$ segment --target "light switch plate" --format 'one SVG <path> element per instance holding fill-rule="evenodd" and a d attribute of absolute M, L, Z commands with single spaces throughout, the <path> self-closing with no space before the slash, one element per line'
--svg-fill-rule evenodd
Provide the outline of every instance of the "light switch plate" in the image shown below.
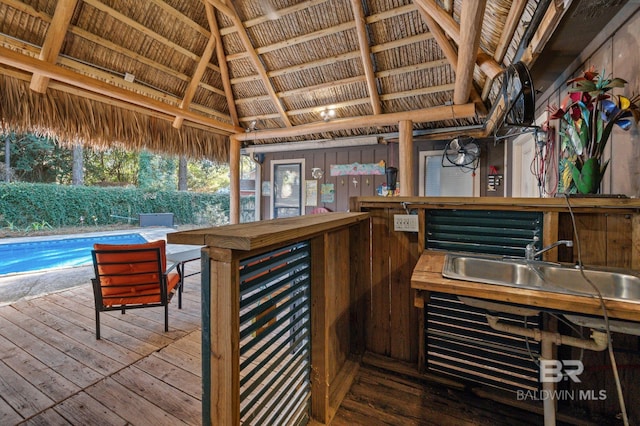
<path fill-rule="evenodd" d="M 419 223 L 417 215 L 409 215 L 396 214 L 394 217 L 394 231 L 409 232 L 419 232 Z"/>

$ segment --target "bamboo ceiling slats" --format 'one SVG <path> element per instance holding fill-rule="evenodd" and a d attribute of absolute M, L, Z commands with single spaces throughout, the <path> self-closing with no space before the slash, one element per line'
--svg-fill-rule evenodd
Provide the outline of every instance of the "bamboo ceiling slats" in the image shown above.
<path fill-rule="evenodd" d="M 152 146 L 167 152 L 178 152 L 188 139 L 195 145 L 184 150 L 190 155 L 210 154 L 213 159 L 226 160 L 228 136 L 257 121 L 258 132 L 271 137 L 254 137 L 254 141 L 270 142 L 303 139 L 312 135 L 332 137 L 366 135 L 376 131 L 397 132 L 397 125 L 386 120 L 396 114 L 447 106 L 455 99 L 458 104 L 475 103 L 473 116 L 449 115 L 435 121 L 413 114 L 415 130 L 483 124 L 484 116 L 498 98 L 501 70 L 510 64 L 539 0 L 485 0 L 480 3 L 461 0 L 130 0 L 0 0 L 0 46 L 41 62 L 33 62 L 0 55 L 4 83 L 20 87 L 29 79 L 47 95 L 46 104 L 25 103 L 51 116 L 40 119 L 37 125 L 40 131 L 65 111 L 68 131 L 62 125 L 50 124 L 56 135 L 73 137 L 83 143 L 109 146 L 108 135 L 118 135 L 110 143 L 130 143 L 133 147 Z M 79 117 L 72 124 L 81 97 L 89 102 L 92 119 Z M 30 120 L 12 114 L 2 120 L 9 127 L 23 128 Z M 327 108 L 335 108 L 337 125 L 324 124 L 320 112 Z M 467 25 L 460 22 L 464 14 L 484 2 Z M 130 130 L 118 129 L 94 131 L 96 125 L 130 126 Z M 56 16 L 56 7 L 66 6 L 70 22 Z M 34 77 L 14 73 L 12 66 L 32 71 Z M 119 109 L 117 119 L 98 117 L 115 109 Z M 381 123 L 366 124 L 375 115 L 386 116 Z M 50 84 L 39 83 L 41 68 Z M 16 108 L 32 118 L 34 113 Z M 104 87 L 114 87 L 111 95 Z M 149 118 L 140 120 L 145 110 Z"/>

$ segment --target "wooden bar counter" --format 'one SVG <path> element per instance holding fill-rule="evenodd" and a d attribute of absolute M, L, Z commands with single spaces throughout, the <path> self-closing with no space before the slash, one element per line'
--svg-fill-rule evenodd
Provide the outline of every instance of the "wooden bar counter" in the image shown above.
<path fill-rule="evenodd" d="M 359 327 L 365 315 L 363 301 L 369 279 L 369 215 L 365 213 L 328 213 L 172 233 L 167 235 L 169 243 L 205 246 L 202 251 L 202 290 L 203 424 L 238 425 L 245 421 L 269 423 L 280 421 L 259 419 L 289 404 L 286 393 L 291 389 L 309 394 L 302 407 L 284 415 L 302 415 L 322 424 L 330 423 L 358 370 L 359 363 L 352 358 L 352 353 L 362 352 L 363 338 Z M 301 373 L 289 374 L 287 367 L 308 363 L 308 377 L 297 386 L 283 386 L 282 391 L 252 387 L 270 374 L 283 377 L 303 377 Z M 294 336 L 305 341 L 288 347 L 279 341 L 270 343 L 279 336 Z M 304 353 L 294 361 L 289 362 L 293 353 Z M 256 403 L 251 402 L 263 395 L 271 395 Z M 279 351 L 277 356 L 271 355 L 270 350 Z M 309 412 L 300 414 L 309 405 Z"/>

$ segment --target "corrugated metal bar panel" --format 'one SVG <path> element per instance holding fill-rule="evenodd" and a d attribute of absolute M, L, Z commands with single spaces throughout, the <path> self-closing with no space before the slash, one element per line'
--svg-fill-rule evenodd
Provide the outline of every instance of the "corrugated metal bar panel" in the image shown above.
<path fill-rule="evenodd" d="M 519 389 L 530 390 L 539 389 L 537 360 L 540 352 L 540 343 L 520 337 L 496 331 L 489 327 L 483 310 L 465 305 L 452 295 L 436 293 L 432 294 L 425 318 L 426 348 L 426 357 L 429 370 L 464 380 L 514 392 Z M 524 248 L 537 235 L 541 240 L 543 213 L 533 212 L 447 210 L 427 210 L 427 248 L 516 256 L 524 256 Z M 501 321 L 528 328 L 541 328 L 540 316 L 528 317 L 500 313 Z"/>
<path fill-rule="evenodd" d="M 240 267 L 240 375 L 241 424 L 269 424 L 296 425 L 305 423 L 309 416 L 310 394 L 310 250 L 308 241 L 243 261 Z"/>
<path fill-rule="evenodd" d="M 465 210 L 427 210 L 426 243 L 427 248 L 454 251 L 461 251 L 485 253 L 524 257 L 524 249 L 537 235 L 541 240 L 542 214 L 538 212 L 473 211 Z"/>

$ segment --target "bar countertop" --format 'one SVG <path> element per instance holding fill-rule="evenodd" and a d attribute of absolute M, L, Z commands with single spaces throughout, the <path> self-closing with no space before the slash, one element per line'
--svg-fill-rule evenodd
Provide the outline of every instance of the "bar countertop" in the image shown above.
<path fill-rule="evenodd" d="M 171 233 L 167 235 L 167 243 L 197 245 L 229 249 L 248 251 L 296 239 L 298 237 L 306 237 L 326 231 L 351 225 L 369 219 L 369 213 L 350 213 L 336 212 L 268 220 L 207 228 Z"/>

